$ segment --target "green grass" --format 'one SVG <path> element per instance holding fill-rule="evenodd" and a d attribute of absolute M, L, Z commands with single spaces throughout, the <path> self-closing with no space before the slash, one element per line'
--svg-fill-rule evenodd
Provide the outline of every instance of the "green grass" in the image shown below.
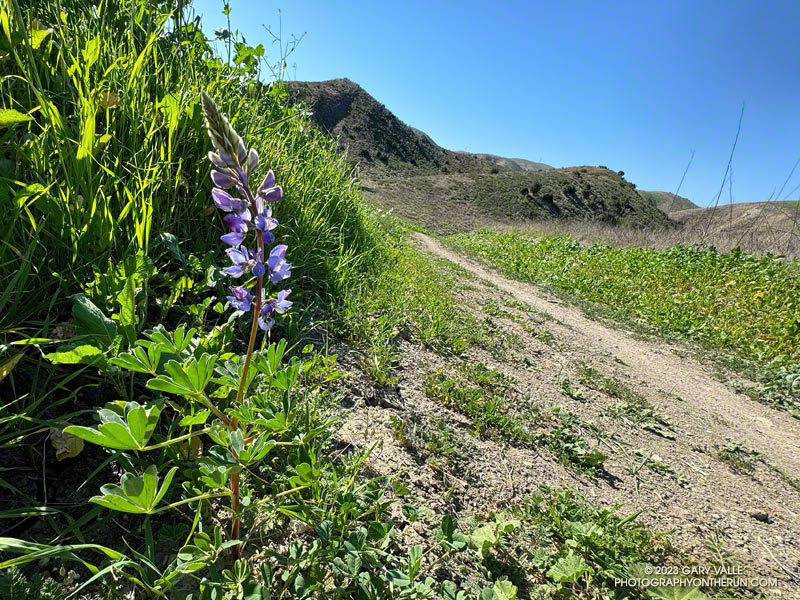
<path fill-rule="evenodd" d="M 655 333 L 694 341 L 707 348 L 731 355 L 755 368 L 763 384 L 762 397 L 795 413 L 800 410 L 797 398 L 800 391 L 800 265 L 771 256 L 758 258 L 741 252 L 720 253 L 711 248 L 674 247 L 664 250 L 633 248 L 622 249 L 603 245 L 582 246 L 572 238 L 565 236 L 534 238 L 517 233 L 483 230 L 454 236 L 447 239 L 456 248 L 478 255 L 513 277 L 546 286 L 575 299 L 586 300 L 603 306 L 614 316 L 637 324 Z"/>
<path fill-rule="evenodd" d="M 634 390 L 616 379 L 602 375 L 598 370 L 593 367 L 584 364 L 581 368 L 579 382 L 590 388 L 601 392 L 618 401 L 612 406 L 606 410 L 606 414 L 627 420 L 648 431 L 669 439 L 674 439 L 675 435 L 671 425 L 664 417 L 658 414 L 653 406 L 643 397 Z"/>
<path fill-rule="evenodd" d="M 427 397 L 463 414 L 471 419 L 474 430 L 479 436 L 503 442 L 525 446 L 537 445 L 550 451 L 558 461 L 582 473 L 593 475 L 602 473 L 603 464 L 607 457 L 590 443 L 584 436 L 584 427 L 577 415 L 560 407 L 555 407 L 550 411 L 543 411 L 540 406 L 525 398 L 514 388 L 514 380 L 478 362 L 463 362 L 454 366 L 429 371 L 424 378 L 424 388 Z"/>
<path fill-rule="evenodd" d="M 26 3 L 24 12 L 13 1 L 5 15 L 3 70 L 10 75 L 0 88 L 0 107 L 31 116 L 28 121 L 0 130 L 3 146 L 9 148 L 0 173 L 0 201 L 11 208 L 0 215 L 0 266 L 0 335 L 25 321 L 28 335 L 48 335 L 49 323 L 41 315 L 57 313 L 69 295 L 81 291 L 81 281 L 97 267 L 139 251 L 149 255 L 158 251 L 159 235 L 170 234 L 196 255 L 214 249 L 224 263 L 219 236 L 226 228 L 211 206 L 207 136 L 200 113 L 199 92 L 206 89 L 246 139 L 253 140 L 265 168 L 273 168 L 286 196 L 277 211 L 283 237 L 290 242 L 289 260 L 296 265 L 296 290 L 306 306 L 334 304 L 371 265 L 380 264 L 383 237 L 361 203 L 358 187 L 331 143 L 287 102 L 283 85 L 265 86 L 254 79 L 259 68 L 242 59 L 229 65 L 217 57 L 189 13 L 174 11 L 172 3 L 129 0 L 102 4 L 98 19 L 92 16 L 92 1 L 72 0 L 59 6 L 43 2 Z M 38 46 L 19 42 L 35 26 L 49 32 Z"/>
<path fill-rule="evenodd" d="M 334 451 L 331 409 L 339 398 L 329 387 L 338 376 L 324 345 L 331 336 L 365 348 L 365 367 L 377 382 L 390 381 L 402 335 L 444 352 L 461 353 L 479 338 L 480 325 L 454 302 L 460 274 L 441 263 L 432 263 L 402 243 L 397 225 L 366 208 L 352 173 L 331 142 L 288 102 L 283 86 L 258 83 L 259 49 L 236 39 L 231 63 L 217 57 L 189 11 L 181 13 L 169 2 L 68 0 L 59 4 L 35 0 L 0 4 L 0 65 L 7 76 L 0 85 L 0 116 L 16 115 L 18 123 L 1 125 L 0 203 L 7 208 L 0 216 L 0 451 L 7 468 L 0 479 L 0 513 L 25 542 L 58 543 L 50 560 L 67 565 L 78 555 L 103 574 L 112 568 L 111 561 L 76 543 L 104 543 L 132 558 L 114 564 L 116 578 L 135 577 L 140 590 L 158 588 L 175 599 L 204 590 L 203 598 L 267 584 L 281 597 L 301 597 L 314 585 L 327 597 L 353 597 L 361 584 L 363 598 L 392 597 L 401 587 L 420 584 L 428 595 L 440 582 L 418 581 L 410 566 L 408 580 L 393 579 L 388 566 L 411 560 L 397 543 L 382 480 L 368 480 L 359 470 L 368 453 Z M 146 388 L 143 376 L 107 364 L 158 324 L 170 331 L 185 323 L 197 328 L 196 348 L 221 368 L 237 370 L 228 360 L 241 353 L 247 324 L 230 320 L 224 302 L 230 280 L 219 273 L 227 262 L 219 236 L 227 230 L 210 198 L 209 140 L 198 108 L 201 89 L 212 95 L 245 140 L 260 152 L 259 177 L 272 167 L 285 197 L 276 207 L 279 241 L 289 244 L 293 309 L 271 333 L 296 345 L 288 353 L 304 362 L 297 402 L 261 388 L 243 401 L 242 411 L 252 410 L 251 402 L 267 402 L 268 415 L 255 426 L 271 437 L 286 436 L 265 461 L 243 470 L 243 497 L 247 503 L 244 527 L 267 553 L 236 563 L 223 549 L 230 523 L 203 499 L 186 506 L 202 487 L 190 449 L 156 448 L 144 455 L 84 449 L 70 475 L 49 488 L 47 506 L 28 475 L 53 466 L 48 427 L 92 423 L 89 414 L 106 401 L 120 399 L 168 406 L 154 436 L 169 441 L 193 404 L 161 397 Z M 121 471 L 142 473 L 152 463 L 179 466 L 183 485 L 175 483 L 163 501 L 176 512 L 126 519 L 121 530 L 111 513 L 86 503 L 103 482 L 117 483 Z M 36 354 L 93 340 L 72 308 L 74 293 L 84 294 L 97 307 L 93 317 L 109 338 L 101 350 L 78 365 L 49 364 Z M 54 586 L 25 573 L 0 580 L 23 597 L 57 597 Z M 187 558 L 177 550 L 188 542 L 205 565 L 195 574 L 187 568 L 178 590 L 162 578 Z M 55 572 L 57 585 L 68 594 L 92 575 L 77 563 L 77 575 Z M 426 452 L 447 457 L 452 442 L 438 425 L 426 443 Z M 2 561 L 31 549 L 4 541 Z M 205 459 L 218 441 L 200 435 Z M 220 407 L 232 402 L 220 383 Z M 317 349 L 299 350 L 308 339 L 317 342 Z M 23 555 L 20 566 L 35 559 Z"/>
<path fill-rule="evenodd" d="M 534 441 L 534 435 L 529 422 L 536 419 L 529 413 L 524 413 L 520 398 L 511 390 L 513 381 L 497 371 L 489 369 L 481 363 L 465 363 L 458 364 L 454 369 L 438 369 L 427 373 L 424 378 L 425 392 L 427 397 L 462 413 L 472 419 L 475 431 L 481 436 L 517 443 L 528 443 Z"/>

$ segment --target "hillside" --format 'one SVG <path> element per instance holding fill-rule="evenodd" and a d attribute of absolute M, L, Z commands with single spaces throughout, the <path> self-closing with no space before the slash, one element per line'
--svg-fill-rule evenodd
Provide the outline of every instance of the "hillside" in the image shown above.
<path fill-rule="evenodd" d="M 763 251 L 778 252 L 796 256 L 800 250 L 800 200 L 728 204 L 715 207 L 697 208 L 674 212 L 669 215 L 680 224 L 684 231 L 700 239 L 705 238 L 715 240 L 727 240 L 725 246 L 745 246 L 750 251 Z"/>
<path fill-rule="evenodd" d="M 673 223 L 652 201 L 635 192 L 635 187 L 620 174 L 603 167 L 573 167 L 557 169 L 545 164 L 522 159 L 511 159 L 489 154 L 472 154 L 444 149 L 423 132 L 404 123 L 358 85 L 347 78 L 320 82 L 290 82 L 289 91 L 291 101 L 304 103 L 312 113 L 312 119 L 318 127 L 337 140 L 351 162 L 360 166 L 366 197 L 373 203 L 434 231 L 450 233 L 493 224 L 518 224 L 528 220 L 557 219 L 587 220 L 641 227 L 667 228 Z"/>
<path fill-rule="evenodd" d="M 288 84 L 290 100 L 296 103 L 302 102 L 311 110 L 314 123 L 331 137 L 338 140 L 339 148 L 346 151 L 351 162 L 357 163 L 367 170 L 385 173 L 418 172 L 478 171 L 488 169 L 489 165 L 469 155 L 449 151 L 439 146 L 426 134 L 405 124 L 357 84 L 346 78 L 317 82 L 292 82 Z"/>
<path fill-rule="evenodd" d="M 492 162 L 512 171 L 538 171 L 552 169 L 552 166 L 542 163 L 519 158 L 508 158 L 491 154 L 480 153 L 473 155 L 481 159 Z"/>
<path fill-rule="evenodd" d="M 406 219 L 420 223 L 432 231 L 445 234 L 467 231 L 493 224 L 518 225 L 528 221 L 555 219 L 568 219 L 643 227 L 663 228 L 673 226 L 668 216 L 644 199 L 617 173 L 604 168 L 583 166 L 539 171 L 502 171 L 495 173 L 434 174 L 400 177 L 372 177 L 365 182 L 364 193 L 367 200 Z"/>
<path fill-rule="evenodd" d="M 668 192 L 639 190 L 639 194 L 659 209 L 668 215 L 676 211 L 698 208 L 697 205 L 687 198 Z"/>

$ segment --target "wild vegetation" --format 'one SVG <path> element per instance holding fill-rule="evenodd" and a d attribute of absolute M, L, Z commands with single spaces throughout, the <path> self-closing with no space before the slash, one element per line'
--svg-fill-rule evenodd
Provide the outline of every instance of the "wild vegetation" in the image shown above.
<path fill-rule="evenodd" d="M 538 237 L 507 231 L 483 230 L 448 238 L 454 246 L 486 259 L 510 274 L 523 280 L 545 285 L 570 297 L 599 304 L 615 317 L 640 325 L 652 332 L 695 341 L 708 348 L 726 353 L 734 360 L 747 365 L 763 386 L 754 393 L 800 417 L 800 306 L 796 303 L 800 293 L 800 270 L 795 262 L 771 255 L 756 257 L 737 250 L 730 253 L 721 253 L 712 248 L 676 246 L 661 250 L 642 248 L 619 248 L 602 244 L 583 245 L 566 235 Z"/>
<path fill-rule="evenodd" d="M 226 29 L 215 32 L 221 55 L 186 2 L 10 1 L 0 6 L 0 138 L 0 399 L 0 597 L 14 600 L 84 598 L 266 599 L 271 598 L 429 598 L 462 599 L 668 597 L 672 590 L 622 587 L 618 580 L 682 556 L 642 515 L 607 499 L 590 498 L 569 486 L 610 480 L 628 452 L 592 419 L 633 423 L 636 433 L 674 440 L 673 418 L 628 385 L 585 364 L 558 377 L 555 399 L 545 403 L 512 374 L 489 363 L 536 370 L 527 350 L 558 355 L 562 342 L 523 304 L 499 297 L 452 263 L 422 254 L 405 242 L 410 226 L 364 203 L 353 169 L 292 99 L 293 89 L 280 81 L 289 44 L 275 57 Z M 727 258 L 686 249 L 663 264 L 696 263 L 686 288 L 713 272 L 750 300 L 747 316 L 768 308 L 752 346 L 739 345 L 725 324 L 743 316 L 732 310 L 710 328 L 699 318 L 668 311 L 661 328 L 685 318 L 683 333 L 770 367 L 770 399 L 791 410 L 796 379 L 773 377 L 778 368 L 796 376 L 796 340 L 769 316 L 792 317 L 793 305 L 778 313 L 776 297 L 797 284 L 792 267 L 739 254 Z M 508 174 L 501 163 L 445 151 L 414 131 L 418 151 L 384 166 L 449 168 L 459 190 L 487 198 L 484 204 L 468 202 L 479 218 L 494 203 L 513 209 L 523 180 L 530 209 L 555 185 L 556 204 L 573 195 L 613 213 L 612 222 L 641 217 L 670 225 L 618 172 L 591 168 Z M 570 478 L 548 486 L 529 476 L 520 489 L 511 479 L 487 498 L 476 491 L 489 472 L 470 474 L 482 448 L 521 453 Z M 378 436 L 359 443 L 347 432 L 354 419 L 375 407 L 383 412 L 370 431 L 385 430 L 418 472 L 434 471 L 441 480 L 427 490 L 397 464 L 376 459 L 390 444 Z M 733 441 L 716 452 L 718 459 L 751 475 L 781 466 Z M 679 477 L 654 451 L 638 448 L 630 472 Z M 543 257 L 564 271 L 579 263 L 580 249 L 559 237 Z M 405 144 L 406 128 L 394 129 L 392 114 L 373 110 L 379 139 Z M 611 207 L 611 191 L 585 194 L 571 184 L 591 181 L 624 191 Z M 494 247 L 496 233 L 453 239 L 462 248 Z M 580 413 L 588 395 L 612 401 L 591 419 Z M 577 291 L 588 289 L 588 273 L 574 273 Z M 418 387 L 417 403 L 406 402 L 400 391 Z M 634 274 L 649 258 L 641 255 L 627 271 Z M 469 480 L 460 492 L 451 471 Z M 619 281 L 606 297 L 628 292 Z M 610 267 L 619 268 L 632 260 L 618 256 Z M 779 481 L 797 486 L 790 472 Z M 418 355 L 425 368 L 408 365 Z"/>

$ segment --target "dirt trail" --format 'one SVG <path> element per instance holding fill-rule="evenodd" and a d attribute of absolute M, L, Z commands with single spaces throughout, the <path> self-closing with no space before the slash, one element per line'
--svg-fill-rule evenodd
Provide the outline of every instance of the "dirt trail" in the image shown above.
<path fill-rule="evenodd" d="M 429 236 L 416 233 L 415 238 L 420 248 L 457 264 L 482 280 L 489 282 L 561 324 L 555 326 L 559 339 L 567 341 L 585 349 L 588 354 L 605 355 L 622 362 L 629 378 L 655 390 L 681 398 L 680 424 L 690 422 L 705 430 L 715 439 L 733 438 L 752 450 L 756 450 L 785 472 L 800 477 L 800 421 L 755 401 L 744 395 L 733 393 L 711 376 L 708 369 L 694 359 L 676 353 L 675 349 L 662 342 L 643 341 L 620 329 L 614 329 L 585 317 L 579 309 L 568 305 L 530 285 L 505 278 L 445 247 Z"/>
<path fill-rule="evenodd" d="M 401 340 L 398 388 L 377 390 L 364 382 L 363 397 L 348 413 L 340 434 L 343 442 L 361 447 L 380 442 L 368 465 L 377 473 L 402 477 L 412 493 L 439 513 L 454 512 L 463 517 L 508 507 L 537 490 L 539 484 L 574 487 L 599 506 L 622 505 L 622 513 L 642 512 L 641 518 L 655 530 L 667 532 L 678 551 L 700 566 L 723 563 L 742 568 L 743 577 L 774 577 L 778 588 L 758 590 L 772 598 L 800 598 L 800 421 L 727 388 L 689 349 L 657 339 L 647 339 L 585 317 L 579 309 L 566 304 L 534 286 L 510 280 L 446 248 L 428 236 L 415 233 L 412 242 L 423 251 L 458 265 L 469 273 L 461 290 L 454 290 L 459 302 L 493 324 L 495 337 L 511 340 L 499 346 L 473 347 L 461 357 L 445 357 L 416 342 Z M 581 474 L 562 464 L 547 449 L 483 439 L 470 433 L 470 419 L 427 398 L 423 383 L 426 373 L 464 363 L 481 363 L 513 379 L 520 399 L 546 413 L 553 407 L 563 407 L 578 417 L 585 438 L 608 455 L 605 476 Z M 615 412 L 621 399 L 580 379 L 588 366 L 601 378 L 613 380 L 643 399 L 671 429 L 666 436 L 643 427 L 642 423 Z M 405 437 L 420 437 L 424 455 L 425 431 L 447 428 L 458 439 L 454 462 L 427 460 L 396 432 L 399 422 L 404 423 Z M 565 394 L 564 381 L 582 389 L 580 394 Z"/>

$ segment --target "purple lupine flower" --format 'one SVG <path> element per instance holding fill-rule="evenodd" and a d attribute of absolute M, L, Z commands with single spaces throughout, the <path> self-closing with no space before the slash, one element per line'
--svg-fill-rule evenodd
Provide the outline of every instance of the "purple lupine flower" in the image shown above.
<path fill-rule="evenodd" d="M 252 269 L 255 262 L 246 246 L 240 246 L 239 249 L 233 248 L 228 248 L 226 252 L 234 265 L 223 269 L 223 272 L 237 278 Z"/>
<path fill-rule="evenodd" d="M 285 299 L 290 295 L 292 289 L 286 289 L 278 292 L 277 297 L 278 298 L 270 299 L 267 302 L 274 307 L 275 311 L 279 314 L 284 314 L 292 306 L 293 302 Z"/>
<path fill-rule="evenodd" d="M 291 277 L 291 266 L 285 259 L 287 246 L 282 244 L 272 247 L 265 261 L 267 246 L 274 243 L 275 237 L 272 232 L 278 225 L 278 220 L 274 218 L 271 204 L 283 197 L 283 188 L 275 183 L 274 171 L 269 170 L 254 194 L 249 185 L 250 178 L 260 164 L 256 149 L 247 150 L 242 139 L 207 94 L 202 93 L 202 110 L 214 150 L 207 155 L 215 168 L 210 172 L 214 187 L 212 195 L 215 206 L 227 213 L 223 218 L 231 231 L 220 238 L 231 247 L 225 250 L 233 264 L 222 271 L 233 277 L 251 274 L 258 279 L 256 290 L 261 288 L 261 296 L 256 304 L 252 293 L 242 285 L 229 287 L 232 295 L 227 297 L 230 305 L 245 313 L 259 304 L 258 325 L 268 332 L 274 323 L 273 314 L 284 314 L 293 304 L 288 299 L 291 290 L 280 290 L 274 298 L 267 299 L 262 283 L 264 276 L 272 285 Z M 256 230 L 256 248 L 251 250 L 244 243 L 251 226 Z M 226 190 L 234 189 L 240 197 L 236 197 Z"/>
<path fill-rule="evenodd" d="M 240 185 L 235 176 L 227 171 L 221 171 L 211 170 L 211 179 L 215 186 L 225 189 Z"/>
<path fill-rule="evenodd" d="M 252 269 L 253 274 L 257 277 L 262 277 L 266 272 L 266 268 L 264 264 L 262 252 L 260 250 L 256 252 L 254 257 L 255 263 Z"/>
<path fill-rule="evenodd" d="M 270 318 L 275 314 L 285 314 L 294 303 L 286 299 L 292 291 L 289 289 L 279 291 L 276 298 L 264 299 L 262 294 L 262 306 L 259 317 L 259 326 L 262 330 L 269 331 L 274 323 L 274 319 Z"/>
<path fill-rule="evenodd" d="M 212 197 L 216 207 L 226 212 L 233 212 L 240 214 L 247 211 L 249 216 L 248 201 L 232 197 L 231 195 L 222 189 L 218 188 L 214 188 L 212 191 Z"/>
<path fill-rule="evenodd" d="M 253 295 L 244 287 L 240 286 L 236 287 L 233 286 L 229 287 L 232 295 L 226 297 L 231 305 L 236 307 L 237 310 L 245 312 L 249 311 L 252 305 Z"/>
<path fill-rule="evenodd" d="M 269 279 L 274 285 L 291 276 L 291 265 L 285 261 L 285 254 L 288 247 L 282 243 L 273 248 L 267 260 L 267 265 L 269 269 Z"/>
<path fill-rule="evenodd" d="M 248 229 L 247 221 L 251 218 L 248 210 L 243 215 L 232 213 L 226 215 L 223 219 L 231 229 L 231 233 L 226 234 L 219 237 L 222 241 L 231 246 L 240 246 Z"/>
<path fill-rule="evenodd" d="M 271 231 L 278 226 L 278 221 L 272 215 L 272 207 L 266 207 L 264 211 L 255 217 L 254 222 L 255 227 L 261 234 L 261 239 L 264 244 L 269 244 L 273 243 L 275 238 Z"/>

